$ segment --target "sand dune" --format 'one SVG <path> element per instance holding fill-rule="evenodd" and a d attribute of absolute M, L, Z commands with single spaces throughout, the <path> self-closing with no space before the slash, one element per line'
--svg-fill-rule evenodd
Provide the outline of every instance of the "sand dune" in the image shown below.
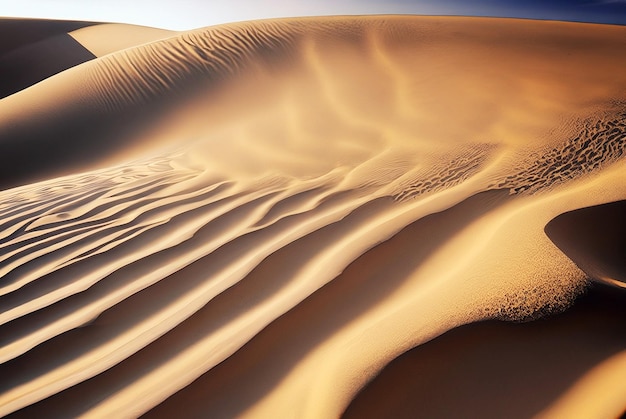
<path fill-rule="evenodd" d="M 9 18 L 0 18 L 0 54 L 4 54 L 12 50 L 17 49 L 23 46 L 43 40 L 46 38 L 78 30 L 96 24 L 91 22 L 72 21 L 35 19 Z"/>
<path fill-rule="evenodd" d="M 518 324 L 495 322 L 476 323 L 456 329 L 433 341 L 407 352 L 395 360 L 357 396 L 345 413 L 344 418 L 390 417 L 399 418 L 425 417 L 434 418 L 457 417 L 616 417 L 626 397 L 621 383 L 626 367 L 624 360 L 624 333 L 625 299 L 623 294 L 595 286 L 577 301 L 574 307 L 562 314 L 533 322 Z M 605 381 L 593 382 L 594 368 L 606 363 L 612 366 L 614 371 L 604 376 Z M 606 381 L 612 374 L 614 382 Z M 614 386 L 614 392 L 605 390 Z M 484 394 L 490 395 L 487 403 Z"/>
<path fill-rule="evenodd" d="M 68 32 L 80 29 L 85 29 L 94 24 L 86 22 L 58 21 L 19 19 L 6 19 L 0 19 L 0 75 L 0 99 L 8 96 L 69 68 L 94 58 L 92 54 L 70 36 Z"/>
<path fill-rule="evenodd" d="M 69 32 L 69 35 L 96 56 L 100 57 L 111 53 L 157 41 L 163 39 L 175 36 L 176 32 L 155 28 L 123 24 L 100 24 L 98 25 L 85 27 Z"/>
<path fill-rule="evenodd" d="M 582 269 L 592 277 L 616 286 L 626 287 L 626 220 L 623 216 L 626 212 L 626 200 L 575 210 L 558 216 L 546 225 L 546 232 L 553 241 Z"/>
<path fill-rule="evenodd" d="M 585 333 L 568 333 L 580 322 L 605 321 L 615 315 L 574 302 L 592 277 L 618 285 L 624 282 L 622 209 L 626 194 L 624 163 L 626 125 L 626 27 L 500 19 L 385 16 L 289 19 L 227 25 L 180 33 L 119 25 L 91 26 L 68 34 L 95 57 L 0 100 L 0 415 L 76 417 L 332 417 L 393 412 L 406 412 L 415 405 L 397 398 L 388 403 L 384 389 L 399 385 L 395 395 L 422 394 L 421 384 L 393 374 L 397 365 L 426 365 L 435 356 L 429 348 L 443 345 L 442 363 L 455 356 L 455 348 L 510 340 L 521 346 L 550 335 L 558 342 L 542 348 L 550 354 L 568 344 L 581 359 L 554 370 L 548 395 L 531 386 L 510 390 L 534 403 L 499 405 L 475 417 L 572 414 L 579 399 L 590 400 L 584 414 L 619 415 L 626 405 L 614 371 L 623 370 L 624 342 L 614 336 L 620 324 L 596 330 L 593 344 Z M 500 358 L 522 382 L 536 377 L 505 354 Z M 569 308 L 561 317 L 521 325 L 494 324 L 494 320 L 528 321 Z M 472 400 L 493 403 L 489 386 L 472 389 Z M 465 367 L 453 373 L 428 370 L 447 382 L 470 374 Z M 497 380 L 481 356 L 476 379 Z"/>

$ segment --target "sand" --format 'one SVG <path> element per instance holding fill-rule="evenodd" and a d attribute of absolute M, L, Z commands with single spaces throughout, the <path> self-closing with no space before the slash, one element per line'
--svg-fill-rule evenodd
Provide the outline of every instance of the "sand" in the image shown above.
<path fill-rule="evenodd" d="M 595 284 L 586 294 L 580 297 L 572 308 L 563 313 L 532 322 L 517 324 L 491 321 L 476 323 L 455 329 L 428 343 L 409 351 L 393 361 L 356 397 L 345 413 L 344 418 L 383 417 L 405 418 L 418 417 L 440 418 L 459 417 L 616 417 L 626 398 L 626 393 L 621 383 L 626 370 L 624 359 L 626 299 L 624 294 Z"/>
<path fill-rule="evenodd" d="M 0 54 L 4 54 L 10 51 L 57 35 L 61 35 L 67 33 L 96 24 L 91 22 L 37 19 L 11 18 L 0 18 Z"/>
<path fill-rule="evenodd" d="M 175 36 L 176 32 L 160 29 L 148 27 L 124 24 L 101 24 L 80 28 L 70 32 L 69 35 L 98 58 L 108 54 Z"/>
<path fill-rule="evenodd" d="M 466 406 L 469 400 L 494 408 L 481 410 L 470 402 L 466 417 L 566 417 L 617 416 L 626 408 L 618 372 L 624 370 L 625 342 L 619 336 L 618 312 L 591 306 L 580 296 L 593 280 L 613 285 L 601 298 L 614 298 L 624 280 L 622 235 L 602 233 L 620 222 L 626 188 L 623 153 L 626 136 L 626 28 L 617 26 L 484 18 L 376 16 L 269 20 L 218 26 L 179 33 L 119 25 L 93 25 L 68 35 L 95 57 L 0 100 L 0 377 L 0 415 L 114 417 L 318 417 L 410 415 L 453 414 L 447 406 Z M 567 346 L 576 356 L 533 385 L 546 363 L 514 355 L 525 346 L 548 358 Z M 486 360 L 494 359 L 528 386 L 493 389 L 498 377 Z M 442 385 L 426 392 L 422 381 L 397 376 L 399 371 L 424 369 Z M 472 376 L 491 385 L 473 386 L 461 395 L 445 389 Z M 477 346 L 499 346 L 509 341 L 508 351 L 476 353 Z M 602 219 L 597 228 L 573 228 L 584 222 Z M 436 357 L 445 372 L 429 362 Z"/>
<path fill-rule="evenodd" d="M 26 88 L 51 76 L 69 68 L 95 58 L 93 54 L 70 36 L 68 32 L 81 29 L 85 29 L 95 24 L 86 22 L 59 21 L 28 19 L 14 19 L 0 18 L 0 75 L 0 99 Z"/>

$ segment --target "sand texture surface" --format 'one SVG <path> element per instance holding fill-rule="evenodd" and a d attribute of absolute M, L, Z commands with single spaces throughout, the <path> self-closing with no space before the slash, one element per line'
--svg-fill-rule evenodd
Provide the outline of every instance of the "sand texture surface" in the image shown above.
<path fill-rule="evenodd" d="M 376 16 L 269 20 L 218 26 L 180 33 L 123 25 L 71 26 L 0 53 L 0 65 L 36 61 L 43 50 L 34 44 L 55 45 L 44 61 L 59 70 L 53 75 L 1 82 L 14 88 L 0 103 L 0 417 L 178 417 L 323 418 L 342 417 L 618 417 L 626 408 L 625 216 L 626 187 L 626 27 L 508 19 Z M 62 52 L 79 50 L 91 56 L 80 63 Z"/>

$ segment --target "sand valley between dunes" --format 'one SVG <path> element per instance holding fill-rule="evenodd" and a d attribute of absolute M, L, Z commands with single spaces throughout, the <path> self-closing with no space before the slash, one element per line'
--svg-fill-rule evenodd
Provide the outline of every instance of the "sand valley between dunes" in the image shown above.
<path fill-rule="evenodd" d="M 312 418 L 353 417 L 617 417 L 626 410 L 626 293 L 624 205 L 626 184 L 626 27 L 542 21 L 483 18 L 374 16 L 266 20 L 175 32 L 123 25 L 55 26 L 54 44 L 42 34 L 38 46 L 8 45 L 0 61 L 17 69 L 37 60 L 42 49 L 58 48 L 59 70 L 49 75 L 22 73 L 21 83 L 30 85 L 0 100 L 0 416 L 25 417 L 189 417 Z"/>

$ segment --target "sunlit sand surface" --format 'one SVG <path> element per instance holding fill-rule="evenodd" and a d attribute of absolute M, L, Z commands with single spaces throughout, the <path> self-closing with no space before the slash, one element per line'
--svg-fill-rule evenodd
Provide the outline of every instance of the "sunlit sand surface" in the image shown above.
<path fill-rule="evenodd" d="M 626 27 L 484 18 L 389 17 L 340 17 L 273 20 L 218 26 L 180 33 L 120 25 L 94 25 L 66 33 L 94 57 L 0 99 L 0 415 L 84 417 L 341 417 L 455 417 L 460 411 L 471 417 L 618 417 L 626 407 L 620 372 L 626 371 L 623 311 L 587 301 L 623 299 L 624 270 L 623 202 L 626 198 Z M 528 385 L 497 386 L 499 367 Z M 484 383 L 462 394 L 445 390 L 469 379 Z M 571 351 L 572 360 L 546 370 L 546 360 Z M 424 377 L 437 383 L 437 396 Z M 503 352 L 479 348 L 505 346 Z M 416 379 L 398 374 L 411 370 Z"/>
<path fill-rule="evenodd" d="M 115 52 L 153 42 L 174 36 L 176 32 L 154 28 L 122 24 L 98 24 L 85 27 L 69 32 L 69 35 L 77 41 L 94 55 L 100 57 Z"/>

